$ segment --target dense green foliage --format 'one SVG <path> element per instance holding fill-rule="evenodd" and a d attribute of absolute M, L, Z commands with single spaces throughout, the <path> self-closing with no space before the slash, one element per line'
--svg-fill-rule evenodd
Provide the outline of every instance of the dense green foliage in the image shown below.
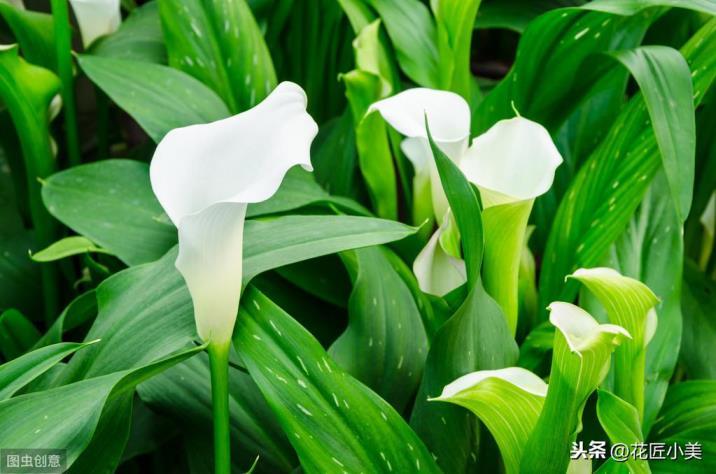
<path fill-rule="evenodd" d="M 178 0 L 122 1 L 122 24 L 81 45 L 78 10 L 67 20 L 69 2 L 0 1 L 0 448 L 62 448 L 71 472 L 213 472 L 210 360 L 196 329 L 191 295 L 177 267 L 178 231 L 153 192 L 149 164 L 158 143 L 173 129 L 220 120 L 256 107 L 284 80 L 302 86 L 319 131 L 311 149 L 313 173 L 294 166 L 270 199 L 248 205 L 243 236 L 243 289 L 229 357 L 229 420 L 232 472 L 501 472 L 716 473 L 716 0 Z M 490 194 L 445 147 L 427 108 L 417 126 L 426 136 L 407 136 L 376 103 L 417 87 L 454 92 L 469 106 L 468 143 L 515 116 L 543 125 L 563 159 L 547 191 L 512 200 Z M 444 292 L 426 292 L 416 260 L 429 248 L 441 262 L 462 265 L 462 281 Z M 620 443 L 684 448 L 676 457 L 609 459 L 609 447 Z M 606 441 L 606 458 L 570 459 L 575 446 Z M 428 162 L 423 170 L 409 155 L 417 139 Z M 439 190 L 447 211 L 439 212 L 435 195 Z"/>

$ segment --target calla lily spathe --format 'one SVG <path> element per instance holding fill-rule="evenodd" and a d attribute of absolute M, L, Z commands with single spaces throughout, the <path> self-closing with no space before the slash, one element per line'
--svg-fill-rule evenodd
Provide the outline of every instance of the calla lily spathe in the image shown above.
<path fill-rule="evenodd" d="M 248 203 L 264 201 L 276 192 L 286 172 L 296 164 L 311 171 L 310 146 L 319 129 L 306 110 L 307 100 L 305 92 L 296 84 L 284 81 L 263 101 L 252 109 L 231 117 L 208 124 L 194 125 L 173 130 L 165 136 L 156 149 L 150 169 L 152 187 L 168 216 L 179 230 L 179 254 L 175 265 L 184 278 L 192 297 L 198 333 L 205 342 L 226 342 L 231 336 L 237 312 L 242 282 L 243 227 Z"/>
<path fill-rule="evenodd" d="M 425 116 L 430 126 L 432 137 L 438 146 L 462 171 L 468 180 L 479 187 L 484 206 L 488 208 L 508 204 L 520 203 L 522 207 L 520 214 L 510 210 L 515 222 L 509 236 L 496 236 L 495 241 L 510 248 L 492 251 L 492 255 L 510 254 L 509 271 L 501 272 L 510 278 L 510 285 L 502 285 L 486 280 L 486 288 L 494 293 L 496 287 L 504 286 L 506 295 L 502 298 L 494 295 L 507 313 L 517 313 L 512 295 L 516 290 L 517 271 L 527 219 L 534 199 L 549 190 L 554 179 L 555 170 L 563 161 L 548 132 L 539 124 L 521 117 L 500 121 L 469 144 L 470 112 L 467 102 L 460 96 L 451 92 L 421 88 L 408 90 L 372 105 L 368 111 L 378 111 L 390 125 L 406 137 L 400 146 L 415 168 L 416 201 L 419 182 L 423 189 L 428 176 L 431 190 L 433 211 L 438 222 L 442 224 L 448 205 L 429 146 L 425 124 Z M 432 238 L 425 249 L 436 257 L 430 265 L 423 260 L 414 271 L 423 292 L 441 296 L 464 283 L 465 279 L 452 279 L 449 285 L 436 285 L 432 275 L 451 272 L 450 268 L 433 268 L 454 263 L 427 247 L 434 247 L 437 239 Z M 517 314 L 508 314 L 513 331 Z M 486 259 L 491 259 L 491 249 L 486 248 Z"/>
<path fill-rule="evenodd" d="M 118 29 L 121 23 L 120 0 L 70 0 L 80 31 L 84 47 L 87 48 L 99 37 L 112 33 Z"/>

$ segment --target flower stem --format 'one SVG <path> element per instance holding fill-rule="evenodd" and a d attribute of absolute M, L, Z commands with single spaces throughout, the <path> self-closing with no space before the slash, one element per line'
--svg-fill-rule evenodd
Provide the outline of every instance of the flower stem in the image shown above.
<path fill-rule="evenodd" d="M 224 343 L 210 343 L 207 349 L 209 355 L 211 379 L 214 435 L 215 474 L 230 474 L 231 469 L 230 452 L 230 433 L 229 426 L 228 365 L 229 352 L 231 341 Z"/>
<path fill-rule="evenodd" d="M 54 35 L 57 57 L 57 69 L 62 85 L 61 94 L 63 103 L 67 153 L 69 165 L 74 166 L 80 164 L 80 154 L 75 104 L 72 50 L 72 39 L 69 19 L 68 0 L 51 0 L 52 13 L 54 20 Z"/>

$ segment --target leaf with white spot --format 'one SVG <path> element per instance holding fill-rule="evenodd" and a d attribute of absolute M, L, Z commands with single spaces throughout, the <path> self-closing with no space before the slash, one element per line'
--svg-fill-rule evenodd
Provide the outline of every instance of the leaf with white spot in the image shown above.
<path fill-rule="evenodd" d="M 234 344 L 251 375 L 269 404 L 298 454 L 303 470 L 308 473 L 343 472 L 440 472 L 432 457 L 419 438 L 391 406 L 336 365 L 316 340 L 292 318 L 256 289 L 249 287 L 244 294 L 234 336 Z"/>

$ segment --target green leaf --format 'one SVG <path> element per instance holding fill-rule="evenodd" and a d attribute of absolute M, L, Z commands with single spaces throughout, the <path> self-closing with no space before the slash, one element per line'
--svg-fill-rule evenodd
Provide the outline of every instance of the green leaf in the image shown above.
<path fill-rule="evenodd" d="M 420 86 L 434 88 L 440 88 L 439 69 L 439 59 L 437 45 L 437 33 L 435 23 L 427 7 L 418 0 L 406 0 L 399 2 L 391 0 L 364 0 L 378 12 L 393 44 L 400 67 L 411 80 Z"/>
<path fill-rule="evenodd" d="M 440 396 L 430 400 L 454 403 L 470 410 L 486 425 L 497 442 L 505 465 L 505 471 L 509 474 L 520 472 L 519 465 L 523 450 L 539 416 L 548 387 L 539 377 L 524 369 L 512 367 L 506 369 L 491 371 L 481 371 L 468 374 L 447 385 Z"/>
<path fill-rule="evenodd" d="M 167 64 L 167 54 L 162 31 L 158 5 L 157 1 L 151 1 L 133 10 L 129 16 L 124 20 L 117 31 L 110 35 L 101 38 L 92 44 L 90 52 L 93 55 L 112 58 L 133 60 L 161 64 Z"/>
<path fill-rule="evenodd" d="M 78 233 L 89 239 L 130 265 L 148 262 L 157 259 L 176 243 L 176 231 L 167 218 L 163 218 L 163 210 L 153 194 L 149 181 L 148 165 L 135 161 L 118 159 L 101 161 L 72 168 L 53 175 L 43 184 L 42 195 L 48 210 L 58 219 Z"/>
<path fill-rule="evenodd" d="M 643 443 L 644 439 L 641 430 L 641 416 L 635 407 L 616 395 L 604 390 L 598 390 L 597 414 L 601 425 L 607 434 L 612 445 L 622 443 L 631 446 L 638 443 Z M 647 461 L 630 455 L 624 463 L 629 473 L 638 474 L 651 472 Z"/>
<path fill-rule="evenodd" d="M 29 64 L 18 55 L 17 45 L 1 45 L 0 50 L 0 101 L 4 103 L 8 110 L 20 142 L 24 162 L 30 213 L 32 218 L 35 244 L 41 246 L 48 245 L 55 240 L 56 225 L 42 204 L 38 180 L 48 177 L 56 168 L 49 125 L 51 114 L 50 108 L 60 89 L 60 82 L 57 76 L 49 70 Z M 48 317 L 54 313 L 57 302 L 57 285 L 54 267 L 48 266 L 43 269 L 43 286 L 45 302 L 45 312 Z"/>
<path fill-rule="evenodd" d="M 31 63 L 50 70 L 56 70 L 57 64 L 54 42 L 54 27 L 52 15 L 20 8 L 5 0 L 0 0 L 0 14 L 12 31 L 22 51 L 23 56 Z"/>
<path fill-rule="evenodd" d="M 45 182 L 43 188 L 43 198 L 47 207 L 54 216 L 76 232 L 86 237 L 130 265 L 134 265 L 156 260 L 177 242 L 176 230 L 164 213 L 151 188 L 148 165 L 142 162 L 120 159 L 112 159 L 84 165 L 57 173 Z M 289 171 L 277 193 L 269 200 L 249 206 L 247 216 L 256 216 L 284 212 L 314 204 L 334 205 L 344 210 L 364 214 L 369 213 L 351 200 L 330 196 L 317 185 L 309 173 L 299 169 Z"/>
<path fill-rule="evenodd" d="M 0 351 L 5 359 L 11 360 L 27 352 L 35 343 L 39 339 L 40 334 L 33 324 L 21 313 L 14 309 L 8 309 L 0 313 Z"/>
<path fill-rule="evenodd" d="M 684 272 L 684 283 L 682 287 L 683 297 L 682 301 L 684 329 L 680 357 L 690 378 L 697 379 L 716 379 L 716 366 L 713 359 L 714 344 L 716 344 L 716 318 L 713 313 L 716 306 L 716 283 L 710 280 L 691 262 L 687 262 Z"/>
<path fill-rule="evenodd" d="M 625 51 L 617 51 L 610 54 L 630 70 L 642 91 L 653 127 L 668 182 L 678 215 L 683 223 L 688 215 L 691 205 L 694 180 L 694 160 L 696 141 L 696 130 L 694 114 L 693 91 L 689 66 L 678 51 L 664 46 L 648 46 Z"/>
<path fill-rule="evenodd" d="M 271 58 L 263 37 L 250 9 L 244 0 L 236 0 L 229 2 L 214 0 L 209 1 L 191 0 L 158 0 L 161 19 L 169 56 L 169 65 L 196 78 L 215 91 L 225 102 L 232 113 L 243 111 L 257 104 L 272 91 L 276 84 L 276 76 Z"/>
<path fill-rule="evenodd" d="M 471 54 L 471 42 L 476 16 L 482 0 L 431 0 L 430 4 L 435 16 L 437 31 L 437 42 L 440 65 L 439 69 L 441 88 L 457 92 L 470 103 L 473 79 L 470 66 Z"/>
<path fill-rule="evenodd" d="M 105 249 L 98 247 L 91 241 L 85 237 L 79 236 L 70 236 L 62 239 L 39 251 L 31 256 L 32 260 L 39 262 L 49 262 L 65 258 L 71 256 L 89 252 L 108 253 Z"/>
<path fill-rule="evenodd" d="M 667 393 L 661 413 L 650 434 L 650 442 L 663 442 L 670 446 L 676 443 L 685 449 L 688 444 L 699 443 L 702 449 L 702 460 L 693 459 L 686 461 L 682 459 L 673 460 L 669 459 L 651 462 L 651 467 L 654 473 L 670 473 L 675 474 L 697 472 L 713 472 L 716 468 L 716 381 L 710 380 L 695 380 L 676 384 L 670 387 Z"/>
<path fill-rule="evenodd" d="M 420 440 L 390 405 L 340 369 L 328 356 L 317 341 L 287 314 L 257 290 L 249 287 L 243 297 L 234 337 L 234 344 L 298 454 L 303 470 L 309 473 L 342 471 L 351 472 L 439 472 L 430 454 Z"/>
<path fill-rule="evenodd" d="M 589 267 L 599 264 L 608 248 L 625 228 L 660 166 L 660 157 L 653 130 L 648 124 L 648 114 L 641 94 L 637 94 L 626 106 L 603 142 L 585 163 L 573 180 L 557 212 L 544 255 L 545 265 L 540 276 L 540 308 L 557 299 L 569 301 L 574 297 L 576 286 L 564 284 L 564 277 L 579 267 Z M 682 53 L 693 69 L 702 72 L 693 77 L 696 105 L 711 85 L 716 74 L 716 46 L 711 40 L 716 34 L 716 20 L 712 20 L 696 33 L 682 49 Z"/>
<path fill-rule="evenodd" d="M 382 97 L 383 82 L 380 77 L 367 72 L 356 70 L 342 75 L 342 79 L 346 86 L 346 93 L 353 115 L 360 169 L 366 183 L 371 200 L 378 216 L 396 220 L 398 216 L 397 183 L 386 125 L 380 115 L 376 113 L 365 115 L 369 105 Z"/>
<path fill-rule="evenodd" d="M 583 409 L 588 397 L 601 383 L 608 371 L 612 351 L 629 335 L 624 329 L 618 326 L 599 324 L 590 314 L 578 307 L 567 303 L 555 302 L 550 305 L 550 321 L 556 327 L 552 362 L 549 385 L 543 409 L 525 448 L 521 463 L 521 472 L 526 473 L 551 472 L 566 472 L 569 462 L 569 448 L 581 429 L 581 421 Z"/>
<path fill-rule="evenodd" d="M 426 116 L 425 122 L 431 149 L 435 161 L 442 185 L 452 212 L 455 217 L 460 234 L 462 247 L 465 261 L 469 288 L 473 288 L 479 279 L 484 247 L 483 224 L 481 214 L 481 206 L 475 190 L 457 166 L 436 144 L 432 138 L 428 121 Z"/>
<path fill-rule="evenodd" d="M 76 351 L 98 341 L 91 341 L 86 343 L 61 343 L 48 346 L 27 353 L 0 366 L 0 401 L 5 400 L 13 396 L 16 392 L 47 371 L 59 362 Z"/>
<path fill-rule="evenodd" d="M 230 368 L 229 403 L 232 446 L 239 448 L 238 453 L 234 453 L 234 463 L 241 466 L 243 472 L 248 468 L 248 464 L 258 455 L 264 472 L 288 472 L 297 464 L 293 450 L 258 388 L 249 375 L 236 369 Z M 181 431 L 185 436 L 198 435 L 211 441 L 212 435 L 211 393 L 208 357 L 204 353 L 198 355 L 169 369 L 139 386 L 137 391 L 142 400 L 153 410 L 171 417 L 172 421 L 179 425 Z M 210 448 L 205 455 L 210 459 L 204 461 L 209 465 L 213 453 Z"/>
<path fill-rule="evenodd" d="M 66 332 L 76 328 L 84 324 L 97 315 L 97 302 L 94 290 L 90 290 L 78 296 L 73 300 L 69 304 L 55 320 L 52 325 L 37 342 L 34 347 L 36 348 L 58 343 L 62 342 L 63 336 Z"/>
<path fill-rule="evenodd" d="M 80 55 L 78 59 L 79 65 L 89 78 L 109 96 L 121 108 L 134 118 L 153 140 L 158 143 L 164 135 L 174 128 L 215 121 L 229 116 L 229 111 L 219 97 L 210 89 L 197 80 L 181 71 L 163 65 L 128 59 L 122 59 L 90 55 Z"/>
<path fill-rule="evenodd" d="M 428 397 L 438 397 L 445 386 L 460 376 L 480 370 L 498 369 L 515 365 L 518 357 L 518 347 L 511 335 L 500 307 L 486 292 L 479 279 L 464 301 L 450 318 L 442 325 L 432 341 L 426 364 L 425 371 L 411 419 L 411 424 L 435 455 L 440 466 L 446 472 L 466 472 L 474 468 L 477 449 L 478 424 L 474 416 L 458 407 L 428 402 Z M 461 433 L 458 438 L 454 433 Z"/>
<path fill-rule="evenodd" d="M 630 333 L 631 339 L 621 344 L 615 351 L 613 369 L 615 380 L 614 390 L 616 395 L 636 408 L 639 418 L 643 417 L 644 409 L 644 386 L 645 380 L 646 346 L 656 330 L 657 318 L 653 310 L 659 299 L 646 285 L 635 279 L 623 276 L 615 270 L 608 268 L 593 268 L 591 269 L 579 269 L 567 278 L 573 278 L 585 285 L 596 297 L 606 310 L 610 322 L 623 327 Z"/>
<path fill-rule="evenodd" d="M 129 405 L 124 405 L 126 409 L 131 409 L 131 393 L 137 384 L 204 349 L 203 345 L 186 349 L 165 359 L 146 364 L 136 369 L 117 372 L 52 389 L 19 396 L 0 402 L 0 416 L 3 420 L 4 429 L 0 434 L 0 448 L 23 446 L 27 449 L 53 447 L 67 450 L 66 457 L 67 466 L 71 466 L 80 456 L 97 432 L 101 432 L 103 410 L 117 400 L 129 400 Z M 31 424 L 27 422 L 28 418 L 34 420 Z"/>
<path fill-rule="evenodd" d="M 331 346 L 329 353 L 342 368 L 372 389 L 399 412 L 403 412 L 413 397 L 420 381 L 428 347 L 426 333 L 418 307 L 409 288 L 395 270 L 386 254 L 389 250 L 377 247 L 355 250 L 352 256 L 345 258 L 355 275 L 348 308 L 349 318 L 348 328 Z"/>
<path fill-rule="evenodd" d="M 105 280 L 97 289 L 99 313 L 86 338 L 90 340 L 100 338 L 104 343 L 79 354 L 71 360 L 62 378 L 66 382 L 126 369 L 166 355 L 187 345 L 196 337 L 192 302 L 184 281 L 174 265 L 177 253 L 176 246 L 158 261 L 124 270 Z M 395 222 L 369 218 L 342 216 L 287 216 L 264 221 L 246 221 L 244 233 L 243 266 L 244 282 L 248 283 L 253 277 L 264 271 L 319 256 L 365 246 L 382 244 L 413 234 L 415 229 Z"/>

